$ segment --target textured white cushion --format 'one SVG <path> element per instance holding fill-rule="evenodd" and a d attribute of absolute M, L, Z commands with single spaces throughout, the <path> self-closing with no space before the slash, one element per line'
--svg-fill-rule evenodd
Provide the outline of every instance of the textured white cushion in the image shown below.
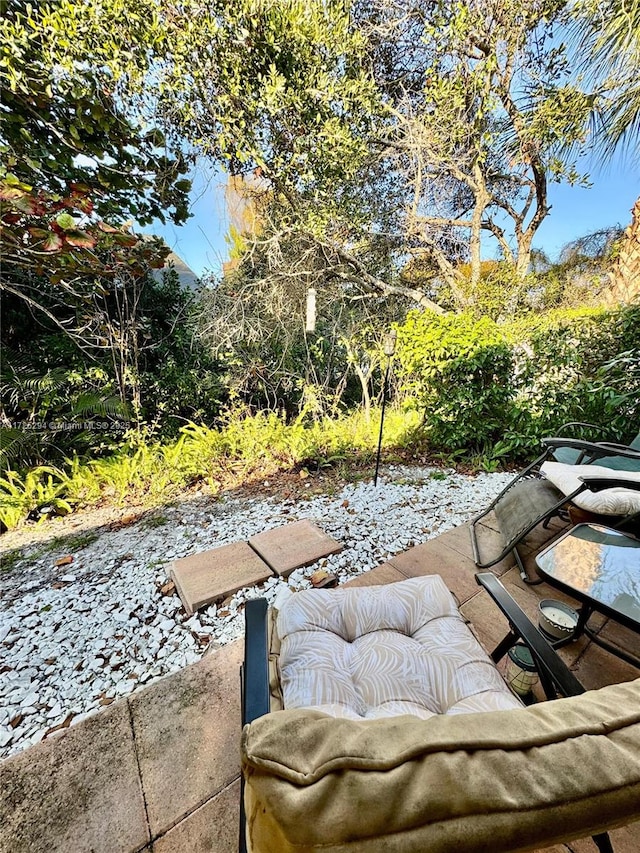
<path fill-rule="evenodd" d="M 583 484 L 580 478 L 601 477 L 610 479 L 623 478 L 640 483 L 640 473 L 615 470 L 595 465 L 572 465 L 547 461 L 541 467 L 542 474 L 565 495 L 570 495 Z M 586 490 L 575 497 L 573 501 L 577 506 L 594 513 L 605 515 L 625 516 L 640 512 L 640 491 L 622 488 L 612 488 L 596 492 Z"/>
<path fill-rule="evenodd" d="M 425 719 L 437 714 L 456 714 L 521 707 L 520 701 L 512 694 L 489 657 L 479 644 L 460 615 L 454 599 L 439 576 L 433 575 L 381 586 L 332 590 L 310 590 L 297 593 L 287 600 L 278 614 L 277 629 L 281 641 L 280 668 L 285 709 L 315 709 L 336 717 L 359 719 L 411 714 Z"/>

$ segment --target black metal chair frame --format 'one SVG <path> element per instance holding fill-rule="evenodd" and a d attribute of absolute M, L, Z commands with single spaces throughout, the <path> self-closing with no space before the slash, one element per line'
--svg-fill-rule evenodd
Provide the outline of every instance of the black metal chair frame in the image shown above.
<path fill-rule="evenodd" d="M 545 695 L 550 700 L 556 699 L 559 694 L 565 697 L 575 696 L 586 692 L 584 687 L 557 654 L 555 650 L 536 628 L 505 588 L 499 579 L 491 572 L 483 572 L 475 574 L 476 582 L 485 589 L 509 622 L 509 632 L 492 652 L 491 657 L 495 663 L 501 660 L 520 639 L 530 650 L 535 663 Z M 607 832 L 594 835 L 592 839 L 601 853 L 613 853 L 613 846 Z"/>
<path fill-rule="evenodd" d="M 536 665 L 544 692 L 548 699 L 556 699 L 559 695 L 567 697 L 578 695 L 585 692 L 585 688 L 557 654 L 553 648 L 536 628 L 495 575 L 490 572 L 482 572 L 475 575 L 477 583 L 485 589 L 509 621 L 510 631 L 490 655 L 497 664 L 518 641 L 524 642 L 530 650 Z M 245 609 L 245 657 L 240 671 L 241 687 L 241 717 L 243 726 L 270 712 L 269 672 L 268 665 L 268 606 L 265 598 L 247 601 Z M 244 780 L 241 776 L 241 790 L 239 844 L 240 853 L 246 853 L 244 797 Z M 600 853 L 613 853 L 613 848 L 607 832 L 592 836 Z"/>
<path fill-rule="evenodd" d="M 479 568 L 490 568 L 512 552 L 517 564 L 522 578 L 526 583 L 535 584 L 542 581 L 529 578 L 517 548 L 518 544 L 541 522 L 545 528 L 552 518 L 562 514 L 575 497 L 585 490 L 597 491 L 617 487 L 640 489 L 640 483 L 625 478 L 623 470 L 614 478 L 582 478 L 582 485 L 569 495 L 565 495 L 541 477 L 540 469 L 558 447 L 569 447 L 580 451 L 584 464 L 591 464 L 608 456 L 622 456 L 634 460 L 640 460 L 640 452 L 628 447 L 605 443 L 592 443 L 579 440 L 554 437 L 543 439 L 544 451 L 509 483 L 481 513 L 472 519 L 470 530 L 474 561 Z M 498 555 L 487 560 L 481 557 L 476 525 L 490 513 L 495 510 L 498 516 L 501 502 L 515 488 L 526 482 L 525 488 L 537 491 L 539 499 L 537 509 L 533 516 L 528 516 L 513 528 L 504 517 L 500 519 L 502 532 L 506 545 Z M 612 518 L 610 525 L 614 528 L 630 521 L 626 518 L 618 521 Z"/>
<path fill-rule="evenodd" d="M 267 618 L 268 606 L 266 599 L 247 600 L 245 607 L 245 648 L 244 661 L 240 670 L 241 719 L 242 727 L 270 711 L 270 703 L 268 661 L 268 622 Z M 247 853 L 245 830 L 246 818 L 244 806 L 244 778 L 241 773 L 239 848 L 240 853 Z"/>

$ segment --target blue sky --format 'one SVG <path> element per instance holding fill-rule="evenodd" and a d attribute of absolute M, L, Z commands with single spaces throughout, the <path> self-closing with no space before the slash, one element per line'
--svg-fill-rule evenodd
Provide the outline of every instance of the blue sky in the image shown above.
<path fill-rule="evenodd" d="M 631 221 L 630 211 L 635 201 L 640 195 L 640 172 L 621 157 L 614 157 L 606 168 L 599 168 L 597 164 L 586 161 L 580 164 L 580 168 L 590 172 L 592 187 L 588 189 L 561 184 L 549 184 L 549 200 L 553 210 L 540 227 L 534 240 L 534 247 L 543 249 L 553 259 L 557 256 L 560 248 L 572 239 L 602 228 L 618 224 L 625 226 Z M 191 196 L 192 218 L 182 227 L 158 224 L 143 231 L 161 235 L 170 247 L 186 262 L 197 275 L 210 271 L 218 273 L 227 257 L 227 246 L 224 239 L 229 227 L 224 196 L 224 176 L 200 162 L 193 175 L 194 185 Z"/>
<path fill-rule="evenodd" d="M 619 156 L 613 158 L 608 166 L 600 168 L 591 164 L 591 188 L 572 187 L 566 184 L 550 184 L 549 197 L 552 210 L 540 227 L 534 239 L 534 245 L 545 250 L 552 259 L 556 258 L 560 248 L 572 239 L 602 228 L 618 224 L 625 227 L 631 222 L 631 210 L 640 193 L 640 171 L 631 166 L 628 159 Z M 588 160 L 583 166 L 589 172 Z"/>
<path fill-rule="evenodd" d="M 197 275 L 202 275 L 207 272 L 219 273 L 228 255 L 228 248 L 224 238 L 228 231 L 229 227 L 224 194 L 225 177 L 200 160 L 191 176 L 193 183 L 190 208 L 192 216 L 183 226 L 176 226 L 171 223 L 163 225 L 158 222 L 141 230 L 145 233 L 153 234 L 163 237 L 169 247 L 184 260 Z"/>

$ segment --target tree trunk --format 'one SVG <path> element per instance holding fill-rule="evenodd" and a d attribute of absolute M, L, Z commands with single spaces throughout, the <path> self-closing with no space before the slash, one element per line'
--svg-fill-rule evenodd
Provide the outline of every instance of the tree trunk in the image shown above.
<path fill-rule="evenodd" d="M 640 198 L 638 198 L 632 210 L 632 221 L 625 231 L 621 241 L 618 256 L 610 273 L 611 285 L 603 295 L 606 303 L 612 306 L 623 304 L 629 304 L 640 296 Z"/>

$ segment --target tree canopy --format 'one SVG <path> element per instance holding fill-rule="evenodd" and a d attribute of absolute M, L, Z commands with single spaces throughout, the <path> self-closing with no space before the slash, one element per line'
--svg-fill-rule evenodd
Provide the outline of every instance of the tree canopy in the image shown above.
<path fill-rule="evenodd" d="M 43 11 L 43 53 L 70 77 L 83 69 L 83 49 L 96 59 L 91 74 L 136 127 L 147 121 L 161 128 L 174 147 L 188 147 L 224 166 L 232 175 L 257 173 L 268 197 L 259 241 L 315 243 L 326 276 L 375 295 L 400 293 L 424 306 L 465 308 L 473 304 L 482 280 L 481 262 L 489 246 L 498 247 L 508 277 L 520 286 L 528 273 L 536 230 L 549 212 L 547 181 L 580 181 L 571 157 L 585 141 L 585 122 L 594 101 L 571 78 L 565 46 L 554 34 L 567 13 L 565 0 L 443 2 L 439 0 L 377 0 L 373 2 L 241 0 L 234 4 L 188 0 L 135 0 L 125 5 L 123 0 L 65 0 Z M 409 259 L 418 257 L 430 276 L 414 287 L 403 273 Z M 149 146 L 161 139 L 150 131 Z"/>
<path fill-rule="evenodd" d="M 66 329 L 78 328 L 61 322 L 42 297 L 45 291 L 58 303 L 78 305 L 91 299 L 100 278 L 103 288 L 119 269 L 135 275 L 162 264 L 163 253 L 158 245 L 145 244 L 131 252 L 138 242 L 124 225 L 133 219 L 142 224 L 169 217 L 179 224 L 187 218 L 190 183 L 184 176 L 188 164 L 181 150 L 168 144 L 162 132 L 128 114 L 107 69 L 92 53 L 92 45 L 78 36 L 64 64 L 58 54 L 69 49 L 68 17 L 83 4 L 68 2 L 36 5 L 17 0 L 3 5 L 0 21 L 0 85 L 2 92 L 0 143 L 2 162 L 0 169 L 1 234 L 3 263 L 1 288 L 18 296 Z"/>
<path fill-rule="evenodd" d="M 565 46 L 553 39 L 553 25 L 561 22 L 567 4 L 561 0 L 442 2 L 427 0 L 378 0 L 372 3 L 243 2 L 230 7 L 190 0 L 180 5 L 180 18 L 169 1 L 158 4 L 164 39 L 152 78 L 156 101 L 166 127 L 236 173 L 258 170 L 269 199 L 261 241 L 314 241 L 326 275 L 375 294 L 400 292 L 424 306 L 469 307 L 481 282 L 481 260 L 488 244 L 497 244 L 512 279 L 519 284 L 528 274 L 535 231 L 549 213 L 547 181 L 580 181 L 570 157 L 562 152 L 585 141 L 585 120 L 593 100 L 571 81 Z M 401 275 L 408 259 L 419 255 L 432 272 L 430 288 L 410 287 Z"/>

